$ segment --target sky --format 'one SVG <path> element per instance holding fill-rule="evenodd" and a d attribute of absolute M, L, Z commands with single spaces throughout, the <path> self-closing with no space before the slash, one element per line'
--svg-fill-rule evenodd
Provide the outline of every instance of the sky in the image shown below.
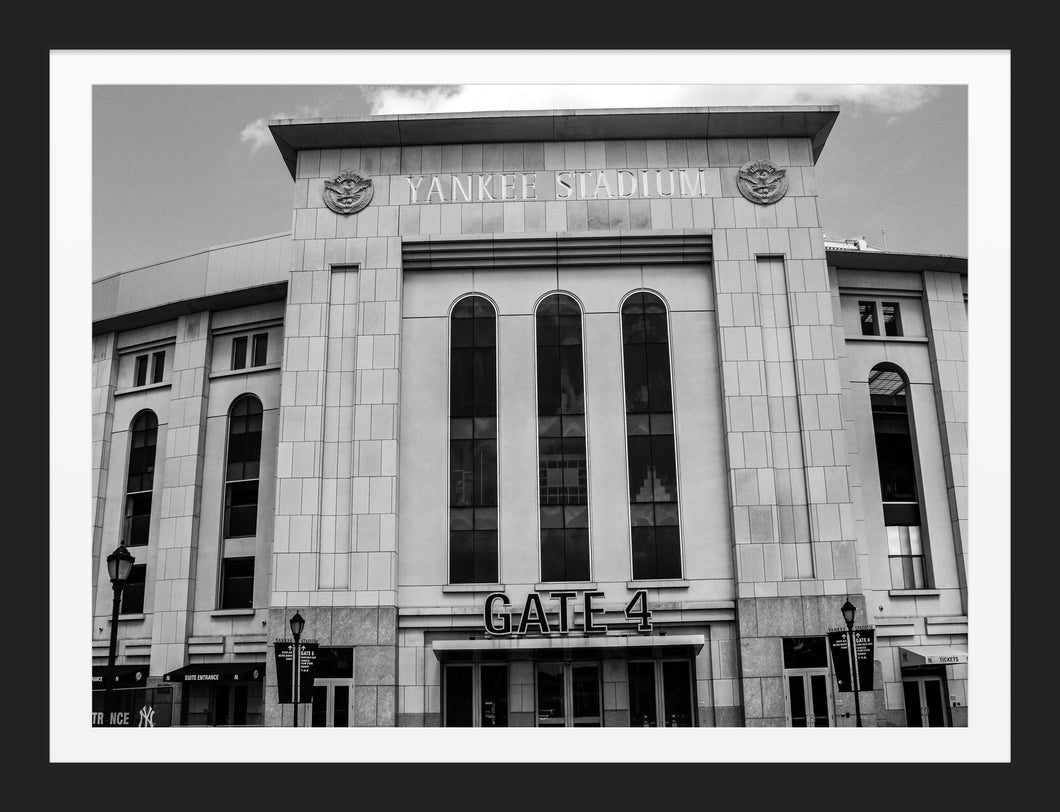
<path fill-rule="evenodd" d="M 841 111 L 817 165 L 822 225 L 828 239 L 866 238 L 871 245 L 902 252 L 968 256 L 968 94 L 966 85 L 871 84 L 851 85 L 661 85 L 464 84 L 456 85 L 172 85 L 96 84 L 92 90 L 92 276 L 96 278 L 238 240 L 290 231 L 292 180 L 265 124 L 271 118 L 355 116 L 488 110 L 802 104 L 838 104 Z"/>

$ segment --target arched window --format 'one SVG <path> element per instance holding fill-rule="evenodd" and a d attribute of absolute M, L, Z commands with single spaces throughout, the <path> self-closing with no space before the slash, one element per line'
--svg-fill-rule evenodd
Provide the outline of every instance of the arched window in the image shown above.
<path fill-rule="evenodd" d="M 150 520 L 157 440 L 158 420 L 152 411 L 142 411 L 135 419 L 131 427 L 129 464 L 128 469 L 122 541 L 127 546 L 147 545 L 149 541 Z"/>
<path fill-rule="evenodd" d="M 908 380 L 901 370 L 889 364 L 880 364 L 873 368 L 868 379 L 884 515 L 887 535 L 891 585 L 895 589 L 918 589 L 926 586 L 917 477 L 908 408 Z"/>
<path fill-rule="evenodd" d="M 666 305 L 651 293 L 638 293 L 629 297 L 623 307 L 622 313 L 632 544 L 632 570 L 634 579 L 672 579 L 681 577 L 681 563 L 676 458 Z"/>
<path fill-rule="evenodd" d="M 149 542 L 151 509 L 154 478 L 158 422 L 154 412 L 144 411 L 137 415 L 131 426 L 129 463 L 128 468 L 121 542 L 127 546 L 146 546 Z M 120 613 L 125 614 L 138 614 L 143 612 L 146 577 L 146 563 L 135 563 L 122 592 Z M 146 561 L 146 553 L 135 555 L 141 561 Z"/>
<path fill-rule="evenodd" d="M 541 577 L 544 582 L 590 580 L 590 554 L 588 516 L 588 495 L 581 318 L 579 306 L 569 295 L 553 294 L 539 304 L 536 316 L 540 523 L 541 529 Z"/>
<path fill-rule="evenodd" d="M 483 297 L 469 295 L 456 304 L 451 314 L 450 371 L 450 500 L 449 523 L 449 583 L 495 583 L 498 577 L 497 475 L 496 314 L 492 305 Z"/>
<path fill-rule="evenodd" d="M 224 533 L 225 538 L 256 536 L 259 475 L 261 451 L 262 419 L 263 413 L 260 401 L 254 395 L 246 395 L 237 399 L 230 410 L 226 470 Z"/>
<path fill-rule="evenodd" d="M 225 539 L 253 539 L 257 532 L 257 523 L 263 412 L 260 400 L 252 395 L 244 395 L 237 399 L 230 408 L 225 476 L 225 491 L 223 533 Z M 247 555 L 246 542 L 233 541 L 231 545 L 225 541 L 221 564 L 220 609 L 253 608 L 254 554 Z"/>

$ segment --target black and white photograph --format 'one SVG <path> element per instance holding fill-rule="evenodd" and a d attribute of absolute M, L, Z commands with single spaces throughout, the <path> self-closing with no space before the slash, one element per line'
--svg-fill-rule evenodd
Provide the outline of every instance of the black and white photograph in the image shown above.
<path fill-rule="evenodd" d="M 61 513 L 63 563 L 52 565 L 53 598 L 70 618 L 61 697 L 69 751 L 84 759 L 100 736 L 133 736 L 131 759 L 175 759 L 172 728 L 192 729 L 199 759 L 264 760 L 279 758 L 277 734 L 322 760 L 535 760 L 546 747 L 576 760 L 624 760 L 656 728 L 647 760 L 850 758 L 933 760 L 1008 758 L 1007 505 L 973 500 L 1008 469 L 1006 439 L 984 437 L 1007 392 L 989 391 L 1000 348 L 970 341 L 977 299 L 1007 296 L 1007 175 L 970 203 L 970 166 L 1001 141 L 968 113 L 998 65 L 976 55 L 866 60 L 792 54 L 790 72 L 738 54 L 702 58 L 705 70 L 604 84 L 465 70 L 459 82 L 422 55 L 418 83 L 386 81 L 386 70 L 319 70 L 312 55 L 276 55 L 258 81 L 216 70 L 208 57 L 55 54 L 53 77 L 79 99 L 92 202 L 75 267 L 52 268 L 52 285 L 92 291 L 68 307 L 72 402 L 90 405 L 70 443 L 92 453 L 71 463 L 85 492 Z M 1004 214 L 1003 240 L 982 246 L 982 219 Z M 329 55 L 336 63 L 363 66 L 368 55 Z M 970 454 L 970 413 L 985 421 Z M 951 728 L 945 753 L 933 728 Z"/>

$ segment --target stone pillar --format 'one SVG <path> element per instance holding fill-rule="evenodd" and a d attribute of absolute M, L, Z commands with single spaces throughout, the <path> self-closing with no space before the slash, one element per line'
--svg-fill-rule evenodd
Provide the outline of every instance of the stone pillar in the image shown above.
<path fill-rule="evenodd" d="M 401 240 L 397 235 L 397 207 L 389 206 L 389 184 L 378 184 L 371 206 L 354 215 L 339 215 L 324 206 L 323 181 L 345 167 L 378 175 L 382 153 L 386 153 L 387 171 L 397 171 L 399 149 L 304 151 L 299 153 L 295 187 L 292 263 L 285 324 L 272 591 L 270 623 L 282 637 L 285 621 L 298 608 L 307 619 L 305 635 L 323 646 L 346 645 L 355 640 L 354 725 L 394 725 L 396 716 L 397 492 Z M 266 724 L 276 724 L 280 713 L 274 706 L 274 663 L 267 666 Z M 372 626 L 373 635 L 350 635 L 338 630 Z"/>
<path fill-rule="evenodd" d="M 114 410 L 114 393 L 117 385 L 118 363 L 116 348 L 116 333 L 113 332 L 93 337 L 92 398 L 92 587 L 94 601 L 98 584 L 100 557 L 111 553 L 110 549 L 104 550 L 103 528 L 107 483 L 109 472 Z"/>
<path fill-rule="evenodd" d="M 841 402 L 842 384 L 833 333 L 836 323 L 817 208 L 816 185 L 808 142 L 797 139 L 732 139 L 708 145 L 713 160 L 729 165 L 721 170 L 722 196 L 714 199 L 713 264 L 717 304 L 725 427 L 729 460 L 744 718 L 747 726 L 785 726 L 782 637 L 822 634 L 842 621 L 839 609 L 848 594 L 865 614 L 855 555 L 855 534 Z M 789 186 L 786 196 L 768 205 L 754 204 L 740 194 L 736 179 L 741 163 L 764 158 L 786 169 Z"/>
<path fill-rule="evenodd" d="M 968 610 L 967 565 L 968 548 L 967 451 L 968 431 L 968 340 L 967 313 L 960 276 L 956 273 L 924 272 L 924 303 L 925 325 L 929 338 L 929 352 L 942 448 L 959 585 L 964 613 Z"/>
<path fill-rule="evenodd" d="M 210 313 L 202 312 L 179 317 L 172 366 L 171 394 L 168 423 L 165 439 L 163 473 L 156 565 L 150 673 L 159 675 L 185 665 L 194 605 L 194 578 L 198 542 L 211 352 Z"/>

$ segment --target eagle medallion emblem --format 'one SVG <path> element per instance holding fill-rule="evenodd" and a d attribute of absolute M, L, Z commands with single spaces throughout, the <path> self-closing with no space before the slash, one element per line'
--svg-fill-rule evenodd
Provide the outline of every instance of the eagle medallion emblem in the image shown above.
<path fill-rule="evenodd" d="M 324 182 L 323 199 L 328 208 L 339 214 L 348 215 L 355 213 L 365 208 L 370 202 L 374 193 L 373 181 L 370 176 L 348 169 L 344 169 Z"/>
<path fill-rule="evenodd" d="M 785 170 L 766 160 L 752 160 L 742 165 L 738 173 L 737 184 L 740 192 L 748 200 L 756 204 L 765 205 L 773 203 L 780 199 L 786 194 L 788 183 Z"/>

